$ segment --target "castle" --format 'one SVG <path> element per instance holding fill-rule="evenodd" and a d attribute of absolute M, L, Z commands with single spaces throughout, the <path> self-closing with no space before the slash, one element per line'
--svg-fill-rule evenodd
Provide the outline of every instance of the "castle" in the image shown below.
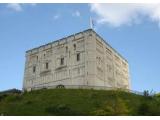
<path fill-rule="evenodd" d="M 129 70 L 128 63 L 126 59 L 124 58 L 104 40 L 92 29 L 86 30 L 61 39 L 33 49 L 26 51 L 26 57 L 24 77 L 23 86 L 23 90 L 29 91 L 38 89 L 47 88 L 65 87 L 66 88 L 91 88 L 100 89 L 115 88 L 130 89 Z"/>

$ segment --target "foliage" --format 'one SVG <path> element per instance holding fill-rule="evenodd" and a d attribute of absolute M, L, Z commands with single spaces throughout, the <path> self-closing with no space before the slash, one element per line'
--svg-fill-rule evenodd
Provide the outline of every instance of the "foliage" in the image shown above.
<path fill-rule="evenodd" d="M 150 114 L 149 109 L 150 111 L 150 107 L 148 103 L 144 102 L 145 103 L 141 103 L 141 105 L 139 107 L 138 111 L 139 115 L 145 116 L 143 115 L 149 115 Z"/>
<path fill-rule="evenodd" d="M 108 115 L 160 115 L 160 97 L 158 96 L 153 96 L 150 100 L 150 97 L 145 97 L 149 95 L 146 92 L 144 96 L 133 94 L 134 93 L 125 92 L 122 90 L 110 90 L 106 91 L 106 90 L 73 89 L 42 89 L 44 90 L 39 90 L 28 92 L 23 93 L 23 94 L 12 93 L 5 95 L 0 94 L 0 114 L 7 115 L 103 115 L 101 116 Z"/>
<path fill-rule="evenodd" d="M 73 111 L 71 111 L 71 109 L 68 105 L 64 104 L 58 104 L 60 105 L 55 105 L 47 107 L 45 110 L 48 114 L 49 112 L 49 115 L 73 115 Z"/>
<path fill-rule="evenodd" d="M 105 106 L 101 109 L 99 109 L 93 112 L 93 114 L 98 115 L 127 115 L 128 113 L 128 109 L 124 101 L 120 98 L 118 98 L 114 99 L 112 100 L 114 101 L 106 102 Z"/>
<path fill-rule="evenodd" d="M 0 92 L 0 94 L 10 94 L 15 93 L 19 94 L 23 91 L 13 88 L 15 89 L 4 90 L 6 91 Z"/>
<path fill-rule="evenodd" d="M 0 97 L 0 101 L 4 99 L 6 96 L 7 98 L 7 94 L 1 94 Z"/>
<path fill-rule="evenodd" d="M 143 95 L 146 97 L 150 96 L 149 95 L 149 91 L 148 90 L 144 90 Z"/>

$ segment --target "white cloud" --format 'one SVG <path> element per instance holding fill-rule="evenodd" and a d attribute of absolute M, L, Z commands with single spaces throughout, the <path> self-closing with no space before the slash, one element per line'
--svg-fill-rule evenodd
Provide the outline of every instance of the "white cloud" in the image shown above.
<path fill-rule="evenodd" d="M 22 11 L 22 6 L 20 4 L 16 3 L 9 3 L 7 6 L 7 8 L 11 9 L 18 12 L 21 11 Z"/>
<path fill-rule="evenodd" d="M 36 3 L 23 4 L 21 3 L 22 4 L 18 3 L 9 3 L 8 5 L 7 3 L 7 8 L 8 8 L 15 11 L 19 12 L 23 10 L 23 6 L 25 5 L 30 6 L 36 6 Z"/>
<path fill-rule="evenodd" d="M 80 17 L 81 16 L 80 12 L 77 10 L 71 14 L 73 15 L 71 16 Z"/>
<path fill-rule="evenodd" d="M 116 3 L 118 4 L 113 3 L 103 4 L 93 3 L 95 4 L 90 4 L 90 10 L 95 13 L 96 13 L 97 17 L 96 19 L 97 23 L 102 24 L 108 24 L 112 26 L 117 27 L 124 25 L 130 25 L 140 23 L 143 19 L 141 18 L 145 17 L 154 22 L 158 22 L 159 26 L 160 24 L 160 4 L 122 4 L 122 3 L 120 4 Z"/>
<path fill-rule="evenodd" d="M 61 15 L 57 14 L 53 16 L 53 19 L 56 20 L 60 18 L 60 16 Z"/>
<path fill-rule="evenodd" d="M 34 3 L 30 3 L 31 6 L 36 6 L 38 4 Z"/>

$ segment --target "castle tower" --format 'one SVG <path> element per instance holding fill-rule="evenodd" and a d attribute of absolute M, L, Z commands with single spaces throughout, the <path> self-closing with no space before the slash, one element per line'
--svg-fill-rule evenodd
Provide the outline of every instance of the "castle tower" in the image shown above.
<path fill-rule="evenodd" d="M 28 91 L 36 89 L 47 88 L 54 88 L 59 85 L 63 86 L 67 88 L 89 88 L 100 89 L 117 88 L 128 89 L 130 88 L 128 63 L 126 59 L 125 59 L 92 29 L 89 29 L 82 32 L 77 33 L 61 39 L 33 49 L 26 51 L 26 57 L 24 77 L 23 85 L 23 89 Z"/>

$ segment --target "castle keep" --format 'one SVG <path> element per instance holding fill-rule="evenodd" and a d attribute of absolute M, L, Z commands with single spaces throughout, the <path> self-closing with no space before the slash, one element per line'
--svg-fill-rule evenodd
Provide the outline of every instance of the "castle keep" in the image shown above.
<path fill-rule="evenodd" d="M 61 39 L 47 44 L 27 51 L 26 56 L 25 68 L 23 86 L 23 90 L 29 91 L 31 90 L 45 88 L 55 88 L 58 86 L 62 86 L 66 88 L 93 88 L 97 89 L 104 88 L 117 88 L 130 89 L 128 62 L 106 42 L 92 29 L 89 29 L 84 31 Z"/>

